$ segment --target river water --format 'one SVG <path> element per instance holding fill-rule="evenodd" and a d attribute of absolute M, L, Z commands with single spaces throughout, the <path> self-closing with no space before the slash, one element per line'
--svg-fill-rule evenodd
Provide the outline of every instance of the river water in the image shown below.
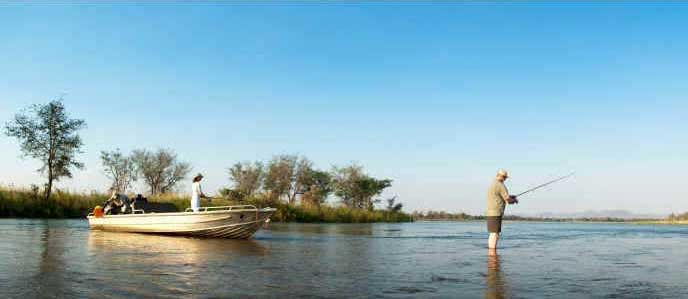
<path fill-rule="evenodd" d="M 90 231 L 85 220 L 30 220 L 0 219 L 0 298 L 229 298 L 264 297 L 287 298 L 502 298 L 688 298 L 688 227 L 654 225 L 506 222 L 497 255 L 488 255 L 484 222 L 427 222 L 396 224 L 272 224 L 269 229 L 260 231 L 252 240 L 199 239 Z"/>

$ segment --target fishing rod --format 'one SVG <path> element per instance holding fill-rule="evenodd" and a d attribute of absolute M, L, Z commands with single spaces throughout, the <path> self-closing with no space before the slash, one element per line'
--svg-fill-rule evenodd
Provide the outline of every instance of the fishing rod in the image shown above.
<path fill-rule="evenodd" d="M 558 178 L 556 179 L 545 183 L 534 187 L 529 189 L 514 196 L 515 197 L 519 197 L 522 195 L 533 191 L 551 184 L 565 179 L 574 175 L 575 173 L 573 172 L 569 174 Z"/>

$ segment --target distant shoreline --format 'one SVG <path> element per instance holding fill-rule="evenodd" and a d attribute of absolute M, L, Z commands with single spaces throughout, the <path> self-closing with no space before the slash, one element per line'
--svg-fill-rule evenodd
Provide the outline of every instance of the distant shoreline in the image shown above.
<path fill-rule="evenodd" d="M 688 213 L 682 214 L 672 214 L 665 218 L 656 217 L 613 217 L 609 216 L 595 217 L 538 217 L 530 216 L 504 215 L 502 220 L 509 221 L 549 222 L 565 222 L 590 223 L 594 222 L 601 223 L 616 223 L 639 224 L 683 225 L 688 225 Z M 414 221 L 485 221 L 486 216 L 482 215 L 471 215 L 463 212 L 457 213 L 448 213 L 440 211 L 429 211 L 425 212 L 413 212 L 411 215 Z"/>
<path fill-rule="evenodd" d="M 640 221 L 634 221 L 633 224 L 649 224 L 668 225 L 688 225 L 688 220 L 642 220 Z"/>
<path fill-rule="evenodd" d="M 642 224 L 661 225 L 688 225 L 688 220 L 674 221 L 654 219 L 653 220 L 643 219 L 608 220 L 596 219 L 543 219 L 534 219 L 531 218 L 527 219 L 505 219 L 505 221 L 522 222 L 544 222 L 551 223 L 555 222 L 570 223 L 609 223 L 632 224 L 637 224 L 644 225 Z M 414 222 L 484 222 L 484 219 L 414 219 Z"/>

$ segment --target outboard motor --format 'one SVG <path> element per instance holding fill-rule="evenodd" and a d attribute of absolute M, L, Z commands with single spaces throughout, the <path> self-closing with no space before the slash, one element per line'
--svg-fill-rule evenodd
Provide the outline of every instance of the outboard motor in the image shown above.
<path fill-rule="evenodd" d="M 137 194 L 137 195 L 131 203 L 131 206 L 132 210 L 137 210 L 135 209 L 142 210 L 146 210 L 147 208 L 147 202 L 148 204 L 147 198 L 143 197 L 141 194 Z"/>

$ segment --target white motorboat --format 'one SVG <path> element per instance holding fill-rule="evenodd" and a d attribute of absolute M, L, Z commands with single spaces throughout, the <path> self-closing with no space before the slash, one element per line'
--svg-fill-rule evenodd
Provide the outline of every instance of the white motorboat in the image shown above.
<path fill-rule="evenodd" d="M 134 210 L 131 214 L 106 215 L 90 213 L 87 217 L 91 229 L 109 231 L 156 234 L 175 235 L 214 238 L 225 238 L 248 239 L 264 225 L 275 210 L 274 208 L 258 208 L 252 205 L 239 205 L 235 206 L 202 207 L 199 212 L 194 212 L 188 209 L 184 212 L 147 213 L 142 210 Z"/>

